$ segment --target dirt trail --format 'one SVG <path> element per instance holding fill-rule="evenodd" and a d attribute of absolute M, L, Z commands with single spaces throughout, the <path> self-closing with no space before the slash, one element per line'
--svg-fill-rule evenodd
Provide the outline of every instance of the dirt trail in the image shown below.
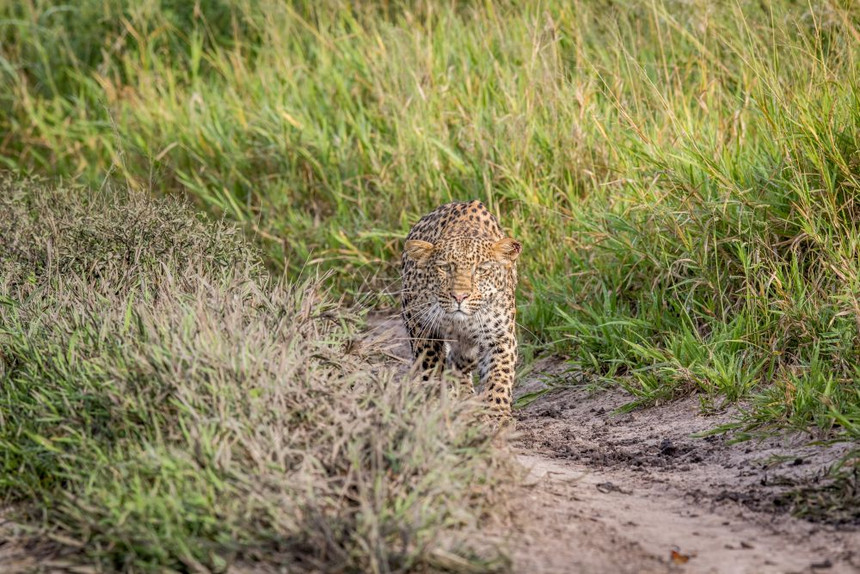
<path fill-rule="evenodd" d="M 522 464 L 530 471 L 518 499 L 516 524 L 507 539 L 516 573 L 817 573 L 860 573 L 860 530 L 855 526 L 834 527 L 794 518 L 788 513 L 786 493 L 799 486 L 822 480 L 827 468 L 848 449 L 849 445 L 807 446 L 810 437 L 788 436 L 731 444 L 728 436 L 693 438 L 695 434 L 734 420 L 731 410 L 703 417 L 698 400 L 694 397 L 626 414 L 616 414 L 618 408 L 633 398 L 619 389 L 594 391 L 575 385 L 560 391 L 547 393 L 516 413 L 518 424 L 513 441 Z M 552 359 L 540 361 L 515 390 L 518 396 L 541 389 L 564 376 L 564 363 Z M 394 347 L 396 356 L 409 358 L 404 334 L 396 318 L 373 320 L 375 337 L 403 342 Z"/>
<path fill-rule="evenodd" d="M 627 414 L 614 414 L 615 409 L 632 399 L 620 390 L 605 390 L 594 393 L 582 387 L 546 395 L 520 412 L 517 443 L 521 459 L 536 481 L 534 498 L 541 501 L 551 521 L 544 535 L 562 550 L 568 537 L 576 537 L 586 523 L 599 525 L 592 542 L 606 549 L 607 559 L 619 560 L 623 568 L 608 568 L 597 561 L 571 570 L 546 560 L 535 562 L 536 548 L 522 553 L 523 572 L 603 571 L 721 573 L 860 572 L 860 532 L 855 528 L 837 528 L 794 518 L 787 512 L 786 494 L 797 486 L 821 480 L 827 467 L 848 449 L 847 445 L 809 447 L 803 437 L 777 437 L 762 441 L 731 444 L 727 437 L 692 438 L 692 434 L 709 430 L 732 419 L 732 412 L 703 417 L 696 397 Z M 525 387 L 540 388 L 540 378 L 531 378 Z M 551 546 L 543 556 L 559 556 Z"/>

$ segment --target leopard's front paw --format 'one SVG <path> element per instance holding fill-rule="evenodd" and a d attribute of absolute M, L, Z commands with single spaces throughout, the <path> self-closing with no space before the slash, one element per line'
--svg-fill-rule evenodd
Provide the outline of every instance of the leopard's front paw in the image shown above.
<path fill-rule="evenodd" d="M 482 422 L 488 425 L 494 432 L 507 431 L 512 431 L 516 430 L 517 420 L 508 412 L 492 411 L 485 414 L 481 417 Z"/>

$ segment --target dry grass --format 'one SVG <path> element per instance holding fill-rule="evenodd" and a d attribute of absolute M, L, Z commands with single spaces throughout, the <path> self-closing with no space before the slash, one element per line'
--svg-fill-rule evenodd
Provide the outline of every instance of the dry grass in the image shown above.
<path fill-rule="evenodd" d="M 469 543 L 481 523 L 501 514 L 500 489 L 513 474 L 509 457 L 474 420 L 471 404 L 450 402 L 441 387 L 409 384 L 356 337 L 356 318 L 333 305 L 314 279 L 298 284 L 271 279 L 232 224 L 206 222 L 172 199 L 155 200 L 127 190 L 49 189 L 38 183 L 5 178 L 0 185 L 0 492 L 21 511 L 19 517 L 72 546 L 80 544 L 78 559 L 119 571 L 223 571 L 230 565 L 284 565 L 292 572 L 392 572 L 440 569 L 495 569 L 505 565 L 501 555 Z"/>

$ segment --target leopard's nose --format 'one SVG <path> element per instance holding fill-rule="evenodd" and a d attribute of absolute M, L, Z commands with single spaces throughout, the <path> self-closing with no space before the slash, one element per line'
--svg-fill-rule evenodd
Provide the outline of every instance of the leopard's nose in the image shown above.
<path fill-rule="evenodd" d="M 458 304 L 461 303 L 469 297 L 469 293 L 467 292 L 457 293 L 459 292 L 452 292 L 451 295 L 452 297 Z"/>

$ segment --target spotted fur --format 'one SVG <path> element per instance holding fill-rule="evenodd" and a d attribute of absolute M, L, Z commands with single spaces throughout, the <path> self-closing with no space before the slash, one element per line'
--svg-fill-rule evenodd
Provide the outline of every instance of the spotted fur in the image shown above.
<path fill-rule="evenodd" d="M 414 359 L 425 380 L 444 371 L 451 372 L 466 393 L 474 393 L 472 371 L 477 370 L 485 397 L 494 413 L 503 417 L 510 417 L 512 391 L 517 353 L 515 330 L 515 289 L 517 281 L 516 261 L 522 249 L 521 243 L 505 236 L 497 220 L 480 201 L 445 204 L 421 218 L 408 235 L 402 258 L 403 290 L 402 294 L 403 316 L 409 335 Z"/>

